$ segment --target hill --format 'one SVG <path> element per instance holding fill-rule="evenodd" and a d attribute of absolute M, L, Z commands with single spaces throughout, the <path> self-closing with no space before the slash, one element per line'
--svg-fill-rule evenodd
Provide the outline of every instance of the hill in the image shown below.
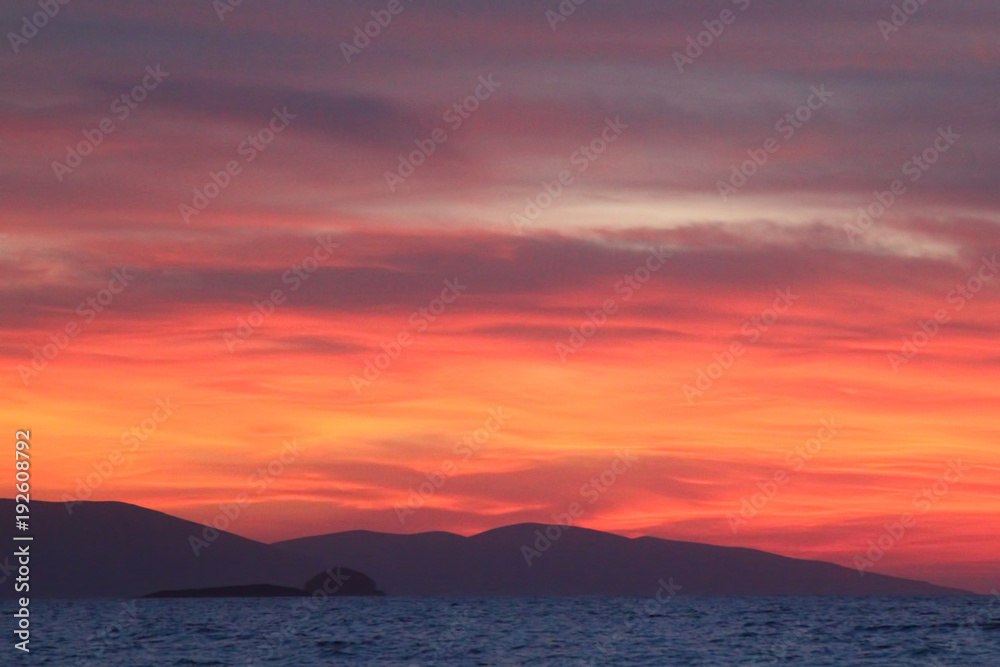
<path fill-rule="evenodd" d="M 61 598 L 101 597 L 137 597 L 161 590 L 189 589 L 262 584 L 300 588 L 308 577 L 332 565 L 321 558 L 293 553 L 222 531 L 217 538 L 196 550 L 189 539 L 203 537 L 204 526 L 159 512 L 120 502 L 84 502 L 74 506 L 70 515 L 64 503 L 32 501 L 30 507 L 31 542 L 13 543 L 14 505 L 12 500 L 0 498 L 0 538 L 5 546 L 2 573 L 12 564 L 16 571 L 16 560 L 11 555 L 16 545 L 30 544 L 30 597 Z M 14 587 L 8 583 L 0 587 L 2 598 L 15 596 Z"/>
<path fill-rule="evenodd" d="M 752 549 L 724 547 L 647 537 L 630 538 L 583 528 L 520 523 L 467 537 L 440 532 L 405 535 L 353 531 L 296 539 L 274 544 L 292 553 L 335 560 L 347 567 L 363 568 L 388 595 L 655 595 L 663 580 L 680 586 L 680 594 L 711 595 L 940 595 L 968 593 L 923 582 L 868 573 L 861 577 L 857 571 L 826 562 L 794 559 Z"/>

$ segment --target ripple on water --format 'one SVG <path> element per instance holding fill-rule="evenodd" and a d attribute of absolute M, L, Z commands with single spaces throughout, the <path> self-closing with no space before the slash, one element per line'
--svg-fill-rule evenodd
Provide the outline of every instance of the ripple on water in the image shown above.
<path fill-rule="evenodd" d="M 42 665 L 97 665 L 115 667 L 246 664 L 252 658 L 259 665 L 463 665 L 670 665 L 684 667 L 749 664 L 807 665 L 816 667 L 881 666 L 922 663 L 966 667 L 996 667 L 1000 662 L 1000 622 L 989 610 L 989 598 L 890 599 L 824 598 L 687 598 L 679 596 L 650 611 L 644 598 L 510 598 L 482 599 L 360 598 L 327 600 L 305 614 L 288 599 L 252 600 L 139 600 L 133 620 L 110 633 L 106 631 L 121 615 L 122 601 L 40 601 L 33 609 L 33 662 Z"/>

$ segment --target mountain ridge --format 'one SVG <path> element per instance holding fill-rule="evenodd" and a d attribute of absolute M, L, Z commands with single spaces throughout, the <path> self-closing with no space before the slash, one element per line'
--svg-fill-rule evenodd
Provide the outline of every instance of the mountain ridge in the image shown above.
<path fill-rule="evenodd" d="M 160 591 L 263 585 L 299 588 L 306 577 L 330 567 L 345 567 L 371 577 L 387 595 L 509 596 L 514 595 L 653 595 L 664 581 L 675 582 L 682 594 L 705 595 L 973 595 L 967 591 L 913 580 L 855 571 L 832 563 L 792 558 L 745 547 L 726 547 L 647 536 L 633 538 L 586 528 L 524 523 L 498 527 L 468 537 L 443 531 L 396 535 L 360 529 L 299 538 L 267 544 L 221 530 L 208 544 L 192 546 L 205 537 L 205 526 L 161 512 L 118 501 L 80 502 L 69 512 L 63 502 L 32 501 L 30 516 L 32 544 L 30 591 L 15 593 L 12 583 L 0 588 L 0 597 L 23 595 L 52 598 L 137 597 Z M 9 546 L 0 565 L 0 580 L 9 582 L 13 577 L 14 500 L 0 498 L 0 513 L 12 519 L 0 522 L 0 537 Z"/>
<path fill-rule="evenodd" d="M 349 567 L 362 567 L 391 595 L 653 595 L 660 580 L 675 578 L 688 594 L 719 595 L 972 595 L 969 591 L 914 580 L 857 571 L 833 563 L 789 557 L 747 547 L 727 547 L 647 536 L 629 537 L 587 528 L 535 523 L 523 523 L 495 528 L 468 536 L 440 531 L 404 534 L 352 530 L 273 542 L 274 546 L 305 555 L 331 557 L 333 553 Z"/>

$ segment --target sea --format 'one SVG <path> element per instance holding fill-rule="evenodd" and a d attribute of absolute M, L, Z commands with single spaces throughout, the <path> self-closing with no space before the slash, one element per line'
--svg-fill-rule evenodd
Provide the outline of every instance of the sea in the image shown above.
<path fill-rule="evenodd" d="M 582 665 L 717 666 L 737 665 L 880 666 L 916 665 L 978 667 L 1000 667 L 1000 603 L 997 596 L 926 598 L 773 597 L 688 597 L 681 595 L 661 599 L 608 597 L 473 598 L 314 598 L 33 601 L 30 605 L 30 657 L 14 647 L 17 637 L 8 630 L 0 664 L 135 666 L 279 665 L 284 666 L 336 665 L 455 666 Z M 5 601 L 2 612 L 10 629 L 14 607 Z"/>

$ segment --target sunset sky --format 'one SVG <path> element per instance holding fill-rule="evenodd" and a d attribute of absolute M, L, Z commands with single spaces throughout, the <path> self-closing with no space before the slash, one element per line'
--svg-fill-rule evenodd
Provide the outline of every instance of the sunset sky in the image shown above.
<path fill-rule="evenodd" d="M 250 500 L 227 529 L 263 541 L 345 530 L 477 532 L 523 521 L 554 523 L 576 501 L 586 508 L 576 525 L 615 532 L 757 548 L 852 566 L 907 512 L 915 519 L 868 570 L 987 591 L 1000 586 L 1000 449 L 997 444 L 1000 358 L 1000 4 L 967 0 L 923 4 L 911 17 L 880 1 L 585 2 L 563 17 L 557 0 L 348 2 L 69 2 L 32 32 L 37 3 L 16 0 L 0 9 L 5 37 L 0 72 L 0 352 L 8 378 L 0 386 L 0 413 L 9 430 L 32 429 L 34 499 L 123 500 L 207 524 L 244 493 Z"/>

